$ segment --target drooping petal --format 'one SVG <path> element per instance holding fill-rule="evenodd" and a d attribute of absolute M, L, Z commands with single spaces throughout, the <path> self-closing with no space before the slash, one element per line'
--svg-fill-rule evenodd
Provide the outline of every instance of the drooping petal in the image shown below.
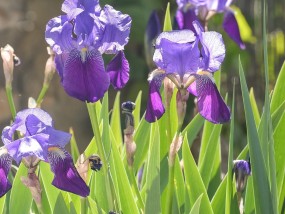
<path fill-rule="evenodd" d="M 116 90 L 121 89 L 125 86 L 129 79 L 129 64 L 125 56 L 123 51 L 120 51 L 109 63 L 106 69 L 110 77 L 110 81 L 113 86 Z"/>
<path fill-rule="evenodd" d="M 191 84 L 189 84 L 191 85 L 187 88 L 188 92 L 195 96 L 197 96 L 196 83 L 196 81 L 195 81 Z"/>
<path fill-rule="evenodd" d="M 62 82 L 63 79 L 63 73 L 65 61 L 67 60 L 69 54 L 67 53 L 64 53 L 60 54 L 56 54 L 55 59 L 56 69 L 61 79 Z"/>
<path fill-rule="evenodd" d="M 112 6 L 108 5 L 105 5 L 104 9 L 101 14 L 100 19 L 102 23 L 105 27 L 104 30 L 104 34 L 103 34 L 100 42 L 101 46 L 99 50 L 100 50 L 101 53 L 114 54 L 115 54 L 119 51 L 124 50 L 124 47 L 127 43 L 129 39 L 130 28 L 131 26 L 131 21 L 132 21 L 130 16 L 126 14 L 123 14 L 119 11 L 115 10 Z"/>
<path fill-rule="evenodd" d="M 189 29 L 193 31 L 194 33 L 193 21 L 198 20 L 197 16 L 196 16 L 194 8 L 192 8 L 186 11 L 182 10 L 184 9 L 177 10 L 176 15 L 176 20 L 179 27 L 179 29 Z"/>
<path fill-rule="evenodd" d="M 196 87 L 198 103 L 198 108 L 199 112 L 204 118 L 213 123 L 224 123 L 229 121 L 230 119 L 230 111 L 228 107 L 223 100 L 216 86 L 212 80 L 211 79 L 211 78 L 206 75 L 195 75 L 196 79 Z"/>
<path fill-rule="evenodd" d="M 245 45 L 242 40 L 241 37 L 240 32 L 237 21 L 236 19 L 233 11 L 229 9 L 229 11 L 228 9 L 224 15 L 223 27 L 226 32 L 232 40 L 238 44 L 241 49 L 245 49 Z"/>
<path fill-rule="evenodd" d="M 84 181 L 80 176 L 75 167 L 72 159 L 69 153 L 63 149 L 59 147 L 50 147 L 48 150 L 48 162 L 50 163 L 51 169 L 55 176 L 52 182 L 53 185 L 58 188 L 62 190 L 74 193 L 83 197 L 87 197 L 88 196 L 90 192 L 89 188 Z"/>
<path fill-rule="evenodd" d="M 35 136 L 24 137 L 5 145 L 5 146 L 9 153 L 18 164 L 24 156 L 25 157 L 34 155 L 36 156 L 40 159 L 46 161 L 47 161 L 47 151 L 49 136 L 46 134 L 40 133 L 42 134 L 33 135 Z"/>
<path fill-rule="evenodd" d="M 60 54 L 66 51 L 69 51 L 73 49 L 75 44 L 75 40 L 72 36 L 73 25 L 69 22 L 67 17 L 68 16 L 64 15 L 63 16 L 59 16 L 52 19 L 48 22 L 46 26 L 45 37 L 46 41 L 52 48 L 55 53 Z"/>
<path fill-rule="evenodd" d="M 153 59 L 156 64 L 159 68 L 164 70 L 168 73 L 177 73 L 182 76 L 186 73 L 191 73 L 196 72 L 199 66 L 200 56 L 200 52 L 198 46 L 198 41 L 187 43 L 179 43 L 173 42 L 167 39 L 161 39 L 159 46 L 156 48 Z"/>
<path fill-rule="evenodd" d="M 165 111 L 160 93 L 160 88 L 163 80 L 165 76 L 164 74 L 160 74 L 156 76 L 150 81 L 149 92 L 149 94 L 147 103 L 147 107 L 145 117 L 146 121 L 151 122 L 149 123 L 154 122 L 159 119 L 161 118 Z"/>
<path fill-rule="evenodd" d="M 10 170 L 12 162 L 12 157 L 8 154 L 6 149 L 2 147 L 1 149 L 0 147 L 0 197 L 1 197 L 7 193 L 11 188 L 12 186 L 9 180 L 8 179 L 8 174 Z"/>
<path fill-rule="evenodd" d="M 65 63 L 63 73 L 62 84 L 66 92 L 71 96 L 83 101 L 91 102 L 95 102 L 102 98 L 109 87 L 110 81 L 109 75 L 105 72 L 103 59 L 100 53 L 96 50 L 88 51 L 82 53 L 75 49 L 70 52 L 70 53 Z"/>

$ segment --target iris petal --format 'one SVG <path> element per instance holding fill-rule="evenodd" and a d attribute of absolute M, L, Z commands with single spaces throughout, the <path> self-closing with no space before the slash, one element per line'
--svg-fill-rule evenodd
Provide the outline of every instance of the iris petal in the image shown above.
<path fill-rule="evenodd" d="M 178 10 L 177 9 L 176 16 L 176 20 L 179 27 L 179 29 L 189 29 L 193 31 L 194 31 L 193 22 L 193 21 L 198 20 L 197 15 L 196 17 L 195 11 L 194 9 L 190 9 L 186 11 L 185 11 L 182 9 Z"/>
<path fill-rule="evenodd" d="M 200 113 L 204 118 L 213 123 L 224 123 L 229 121 L 230 119 L 230 111 L 228 107 L 223 100 L 216 86 L 212 81 L 207 75 L 196 75 L 196 87 L 198 103 L 198 109 Z"/>
<path fill-rule="evenodd" d="M 131 18 L 129 15 L 123 14 L 119 11 L 115 10 L 112 6 L 108 5 L 107 4 L 104 8 L 100 17 L 102 23 L 105 27 L 104 29 L 104 33 L 102 36 L 100 43 L 101 43 L 100 52 L 103 53 L 111 54 L 115 54 L 119 51 L 123 50 L 129 39 L 130 28 L 131 24 Z"/>
<path fill-rule="evenodd" d="M 161 38 L 159 45 L 156 49 L 153 58 L 154 61 L 159 68 L 165 70 L 167 74 L 173 73 L 177 73 L 182 76 L 186 73 L 192 73 L 197 71 L 199 64 L 199 60 L 200 52 L 198 46 L 198 40 L 194 42 L 186 43 L 181 43 L 173 42 L 167 39 Z"/>
<path fill-rule="evenodd" d="M 245 49 L 245 45 L 242 40 L 241 37 L 240 32 L 237 21 L 236 19 L 233 11 L 229 9 L 229 11 L 228 9 L 224 15 L 223 27 L 224 29 L 231 39 L 237 43 L 241 49 Z"/>
<path fill-rule="evenodd" d="M 72 50 L 74 46 L 74 41 L 72 37 L 72 33 L 73 27 L 71 23 L 68 20 L 66 15 L 62 15 L 64 16 L 59 16 L 52 19 L 47 23 L 46 28 L 45 35 L 46 41 L 52 48 L 55 53 L 60 54 L 64 52 Z"/>
<path fill-rule="evenodd" d="M 81 54 L 78 50 L 74 49 L 70 53 L 65 63 L 63 73 L 62 84 L 65 90 L 69 95 L 78 99 L 82 101 L 93 102 L 97 101 L 104 96 L 104 94 L 108 89 L 110 82 L 109 75 L 105 72 L 103 59 L 101 55 L 98 51 L 94 50 L 85 52 L 85 58 L 82 58 Z"/>
<path fill-rule="evenodd" d="M 146 113 L 145 118 L 148 122 L 154 122 L 159 119 L 161 118 L 165 111 L 160 93 L 160 88 L 163 80 L 165 76 L 164 74 L 160 74 L 156 76 L 150 81 L 149 95 L 148 98 Z"/>
<path fill-rule="evenodd" d="M 125 56 L 123 51 L 120 51 L 109 63 L 106 69 L 110 77 L 110 81 L 114 88 L 117 89 L 121 89 L 125 86 L 129 79 L 129 64 Z"/>
<path fill-rule="evenodd" d="M 59 147 L 50 147 L 49 149 L 48 156 L 48 160 L 50 164 L 52 172 L 56 175 L 55 176 L 52 182 L 53 185 L 58 188 L 62 190 L 74 193 L 83 197 L 87 197 L 89 195 L 90 191 L 89 187 L 88 187 L 84 181 L 80 176 L 75 167 L 71 157 L 69 153 L 63 149 Z"/>
<path fill-rule="evenodd" d="M 12 186 L 10 182 L 7 177 L 11 167 L 12 161 L 12 157 L 7 153 L 2 153 L 0 156 L 0 197 L 1 197 L 7 193 L 11 188 Z M 2 150 L 4 149 L 0 149 Z"/>

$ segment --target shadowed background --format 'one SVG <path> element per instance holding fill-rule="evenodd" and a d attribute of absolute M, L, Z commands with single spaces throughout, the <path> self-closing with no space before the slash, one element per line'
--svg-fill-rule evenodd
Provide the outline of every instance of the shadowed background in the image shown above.
<path fill-rule="evenodd" d="M 13 46 L 17 55 L 21 60 L 22 64 L 14 69 L 13 92 L 17 110 L 27 108 L 28 97 L 32 97 L 36 99 L 41 89 L 44 76 L 44 68 L 48 55 L 46 51 L 46 43 L 44 38 L 45 26 L 49 19 L 62 14 L 60 9 L 63 1 L 55 0 L 0 0 L 0 46 L 4 47 L 7 43 Z M 239 7 L 251 28 L 253 35 L 248 37 L 247 49 L 243 51 L 232 41 L 228 37 L 222 30 L 222 15 L 217 15 L 209 22 L 209 30 L 215 30 L 222 33 L 226 46 L 226 57 L 222 67 L 222 75 L 221 92 L 223 96 L 228 92 L 231 99 L 233 83 L 233 78 L 238 76 L 238 56 L 241 55 L 243 66 L 247 76 L 248 86 L 254 88 L 258 104 L 263 104 L 264 82 L 261 69 L 263 63 L 261 41 L 261 1 L 238 0 L 232 4 Z M 150 70 L 146 63 L 144 49 L 144 34 L 149 16 L 153 9 L 157 10 L 162 19 L 168 1 L 156 0 L 114 0 L 112 1 L 100 1 L 101 7 L 105 4 L 110 4 L 116 9 L 128 14 L 132 17 L 132 24 L 130 41 L 125 48 L 125 52 L 130 64 L 130 80 L 127 85 L 122 91 L 121 102 L 128 100 L 134 101 L 139 91 L 142 90 L 142 111 L 145 111 L 148 89 L 147 77 Z M 42 104 L 42 109 L 46 110 L 53 118 L 57 129 L 68 131 L 69 127 L 73 127 L 77 141 L 82 152 L 93 136 L 85 103 L 79 101 L 68 96 L 61 87 L 59 76 L 55 74 L 50 87 Z M 276 77 L 284 60 L 284 16 L 285 4 L 282 0 L 269 1 L 268 28 L 270 81 L 272 89 Z M 235 133 L 235 142 L 237 147 L 242 147 L 246 141 L 245 124 L 239 83 L 237 83 L 237 116 L 236 121 L 239 125 Z M 5 81 L 1 64 L 0 69 L 0 130 L 10 123 L 11 117 L 5 92 Z M 110 107 L 112 105 L 116 92 L 110 88 L 109 93 Z M 224 129 L 224 138 L 221 142 L 227 145 L 227 125 Z M 171 1 L 171 13 L 174 14 L 177 6 L 175 1 Z M 192 114 L 190 112 L 185 119 L 187 123 L 191 118 Z M 249 30 L 244 27 L 241 28 L 245 32 Z"/>

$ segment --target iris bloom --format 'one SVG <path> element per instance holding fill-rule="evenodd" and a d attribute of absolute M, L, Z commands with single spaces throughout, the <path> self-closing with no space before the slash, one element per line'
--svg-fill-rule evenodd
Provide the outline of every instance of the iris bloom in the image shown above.
<path fill-rule="evenodd" d="M 156 41 L 153 59 L 158 68 L 151 73 L 149 77 L 150 88 L 145 119 L 149 122 L 153 122 L 161 117 L 165 111 L 160 93 L 160 89 L 163 79 L 167 77 L 174 83 L 179 90 L 187 90 L 195 96 L 197 97 L 198 110 L 203 117 L 209 121 L 215 123 L 223 123 L 229 121 L 230 117 L 230 113 L 229 109 L 224 102 L 215 84 L 213 77 L 213 73 L 218 70 L 225 56 L 225 47 L 221 35 L 216 32 L 203 32 L 203 30 L 197 21 L 192 23 L 195 27 L 196 35 L 191 30 L 187 30 L 164 32 L 160 34 Z"/>
<path fill-rule="evenodd" d="M 55 176 L 53 184 L 60 189 L 67 191 L 69 191 L 84 197 L 89 195 L 89 189 L 88 187 L 78 174 L 73 164 L 73 162 L 70 156 L 63 148 L 69 141 L 72 136 L 68 133 L 53 129 L 53 121 L 49 114 L 40 109 L 35 108 L 33 109 L 29 109 L 23 110 L 17 113 L 14 123 L 10 126 L 5 127 L 2 133 L 2 139 L 4 146 L 1 151 L 7 151 L 0 154 L 0 168 L 1 186 L 0 193 L 5 189 L 6 193 L 9 189 L 9 183 L 7 179 L 7 174 L 11 166 L 11 162 L 8 157 L 12 158 L 18 163 L 24 158 L 28 158 L 25 160 L 34 160 L 36 158 L 50 163 L 52 171 L 54 172 Z M 13 137 L 17 131 L 22 137 L 14 141 Z M 6 189 L 3 187 L 5 182 L 7 182 Z M 60 179 L 61 183 L 56 182 Z"/>
<path fill-rule="evenodd" d="M 177 0 L 178 8 L 176 15 L 176 20 L 178 25 L 180 29 L 189 29 L 193 30 L 192 22 L 195 20 L 199 20 L 202 24 L 206 25 L 209 19 L 216 13 L 224 13 L 223 27 L 226 32 L 232 40 L 238 44 L 241 49 L 245 49 L 245 45 L 241 39 L 240 32 L 237 21 L 234 14 L 234 11 L 231 9 L 229 7 L 233 0 Z"/>
<path fill-rule="evenodd" d="M 130 16 L 123 14 L 119 11 L 115 10 L 112 6 L 105 5 L 103 9 L 100 6 L 98 0 L 65 0 L 62 6 L 62 10 L 67 15 L 61 15 L 50 20 L 47 25 L 45 34 L 46 40 L 56 54 L 55 60 L 57 70 L 60 76 L 62 86 L 69 95 L 82 101 L 95 102 L 102 98 L 109 87 L 110 82 L 116 90 L 124 87 L 129 78 L 129 64 L 124 54 L 123 50 L 129 39 L 131 20 Z M 105 70 L 104 62 L 102 56 L 103 53 L 110 54 L 115 54 L 114 58 L 111 60 Z"/>

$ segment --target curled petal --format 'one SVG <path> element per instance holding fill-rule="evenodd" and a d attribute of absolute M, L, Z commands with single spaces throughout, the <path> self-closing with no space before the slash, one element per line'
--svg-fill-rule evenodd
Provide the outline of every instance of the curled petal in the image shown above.
<path fill-rule="evenodd" d="M 195 75 L 196 79 L 196 87 L 198 103 L 198 108 L 199 112 L 204 118 L 213 123 L 224 123 L 229 121 L 230 119 L 230 111 L 228 107 L 223 100 L 215 84 L 214 83 L 211 79 L 211 78 L 206 75 Z"/>
<path fill-rule="evenodd" d="M 226 32 L 232 40 L 238 44 L 241 49 L 245 49 L 245 45 L 242 40 L 241 37 L 240 32 L 237 21 L 236 19 L 233 11 L 229 9 L 229 11 L 228 9 L 224 15 L 223 27 Z"/>
<path fill-rule="evenodd" d="M 176 20 L 179 27 L 179 29 L 189 29 L 193 31 L 194 33 L 193 21 L 198 20 L 197 15 L 196 17 L 195 11 L 194 9 L 190 9 L 186 11 L 185 11 L 182 9 L 178 10 L 177 9 L 176 16 Z"/>
<path fill-rule="evenodd" d="M 50 164 L 52 172 L 53 172 L 55 176 L 52 182 L 53 185 L 58 188 L 62 190 L 74 193 L 83 197 L 87 197 L 89 195 L 90 191 L 89 187 L 88 187 L 84 181 L 80 176 L 75 167 L 72 159 L 69 153 L 63 149 L 59 147 L 50 147 L 48 150 L 48 160 Z"/>
<path fill-rule="evenodd" d="M 119 11 L 115 10 L 112 6 L 106 5 L 103 10 L 101 14 L 100 19 L 102 23 L 105 27 L 104 28 L 104 33 L 102 36 L 100 43 L 101 43 L 100 52 L 103 53 L 111 54 L 115 54 L 119 51 L 123 50 L 129 39 L 129 36 L 131 24 L 131 18 L 129 15 L 123 14 Z"/>
<path fill-rule="evenodd" d="M 149 95 L 148 98 L 146 113 L 145 118 L 149 123 L 154 122 L 157 120 L 161 118 L 165 111 L 160 93 L 160 88 L 163 80 L 165 76 L 164 74 L 160 74 L 156 76 L 150 81 Z"/>
<path fill-rule="evenodd" d="M 1 197 L 7 193 L 11 188 L 12 186 L 9 180 L 8 179 L 8 174 L 10 170 L 12 162 L 12 157 L 8 154 L 6 149 L 2 147 L 1 149 L 0 147 L 0 197 Z"/>
<path fill-rule="evenodd" d="M 62 15 L 64 16 L 59 16 L 52 19 L 48 22 L 46 26 L 45 37 L 46 41 L 52 48 L 55 53 L 60 54 L 64 52 L 65 51 L 69 51 L 73 49 L 75 40 L 72 38 L 73 34 L 72 32 L 73 28 L 72 24 L 69 22 L 66 15 Z"/>
<path fill-rule="evenodd" d="M 109 87 L 110 81 L 109 75 L 105 72 L 103 59 L 100 53 L 95 50 L 83 52 L 79 52 L 78 50 L 74 49 L 70 53 L 65 63 L 63 73 L 63 77 L 61 82 L 66 92 L 71 96 L 83 101 L 91 102 L 95 102 L 102 98 Z"/>
<path fill-rule="evenodd" d="M 125 86 L 129 79 L 129 64 L 125 56 L 123 51 L 120 51 L 109 63 L 106 69 L 110 77 L 110 81 L 113 86 L 117 91 L 117 89 L 121 89 Z"/>

